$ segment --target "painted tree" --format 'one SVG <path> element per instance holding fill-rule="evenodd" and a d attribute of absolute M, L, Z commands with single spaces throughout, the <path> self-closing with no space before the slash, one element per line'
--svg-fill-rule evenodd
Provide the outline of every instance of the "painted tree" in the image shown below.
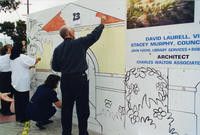
<path fill-rule="evenodd" d="M 194 0 L 128 0 L 127 7 L 127 27 L 128 29 L 133 28 L 146 27 L 164 25 L 174 24 L 185 23 L 189 23 L 194 21 Z"/>
<path fill-rule="evenodd" d="M 6 12 L 12 12 L 12 11 L 17 9 L 20 3 L 20 1 L 12 0 L 0 0 L 0 13 L 1 11 Z"/>

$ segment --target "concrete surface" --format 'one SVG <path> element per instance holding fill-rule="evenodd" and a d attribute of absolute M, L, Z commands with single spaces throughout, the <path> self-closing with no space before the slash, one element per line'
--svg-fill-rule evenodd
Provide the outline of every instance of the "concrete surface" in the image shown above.
<path fill-rule="evenodd" d="M 29 135 L 61 135 L 61 123 L 60 119 L 59 119 L 55 117 L 52 118 L 52 119 L 54 122 L 50 124 L 43 126 L 47 128 L 45 130 L 41 130 L 37 127 L 35 125 L 36 122 L 32 121 L 30 123 L 30 128 L 28 134 Z M 0 123 L 0 135 L 22 135 L 22 132 L 24 128 L 24 125 L 21 124 L 16 122 L 7 122 L 5 123 Z M 77 125 L 73 125 L 72 134 L 74 135 L 78 135 L 78 129 Z M 90 131 L 89 130 L 89 135 L 100 135 L 100 134 Z"/>

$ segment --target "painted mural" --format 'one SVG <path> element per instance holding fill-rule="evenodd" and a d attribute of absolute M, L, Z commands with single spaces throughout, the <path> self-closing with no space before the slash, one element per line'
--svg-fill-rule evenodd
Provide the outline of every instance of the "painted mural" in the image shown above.
<path fill-rule="evenodd" d="M 168 65 L 160 63 L 155 65 L 154 59 L 159 58 L 172 58 L 186 58 L 188 54 L 190 59 L 194 58 L 191 54 L 195 54 L 195 61 L 197 61 L 198 52 L 193 52 L 181 54 L 181 52 L 170 52 L 168 55 L 166 51 L 160 51 L 169 48 L 169 46 L 157 43 L 149 48 L 151 42 L 162 42 L 155 37 L 160 36 L 173 34 L 170 30 L 175 29 L 174 35 L 183 35 L 185 27 L 189 33 L 191 29 L 187 29 L 186 25 L 192 23 L 197 26 L 196 8 L 194 10 L 194 1 L 190 1 L 188 6 L 185 10 L 185 1 L 171 1 L 166 0 L 144 1 L 135 1 L 111 0 L 107 1 L 91 0 L 82 0 L 36 13 L 30 15 L 28 27 L 29 31 L 28 36 L 30 41 L 28 54 L 34 57 L 38 56 L 42 57 L 42 61 L 38 64 L 36 69 L 33 73 L 32 85 L 33 93 L 37 86 L 41 84 L 48 74 L 52 73 L 50 64 L 52 55 L 54 48 L 63 41 L 59 36 L 58 30 L 64 25 L 71 25 L 75 30 L 76 38 L 84 36 L 93 30 L 100 22 L 100 17 L 105 16 L 107 20 L 105 28 L 99 41 L 89 48 L 87 55 L 87 60 L 89 67 L 87 71 L 90 89 L 90 108 L 89 129 L 97 132 L 103 135 L 173 135 L 200 135 L 199 122 L 200 107 L 199 106 L 200 102 L 199 81 L 200 71 L 197 67 L 193 68 L 180 65 Z M 177 14 L 184 9 L 184 12 L 189 13 L 196 12 L 189 15 L 190 21 L 182 16 L 181 23 L 166 18 L 169 9 L 173 10 L 173 15 Z M 146 10 L 145 1 L 156 9 L 155 13 Z M 147 16 L 130 11 L 132 6 L 136 11 L 143 10 L 149 14 Z M 181 8 L 176 10 L 171 8 L 172 4 L 181 5 Z M 163 16 L 159 19 L 160 12 L 156 10 L 157 6 L 162 9 Z M 192 28 L 197 36 L 199 30 L 194 25 Z M 175 41 L 180 39 L 174 39 L 170 48 L 179 48 L 174 45 Z M 74 123 L 77 124 L 76 111 L 74 109 Z M 160 25 L 165 23 L 168 20 L 167 24 L 178 24 L 172 25 L 170 29 L 167 25 Z M 154 19 L 151 24 L 149 20 L 149 15 Z M 60 112 L 59 108 L 56 117 L 60 118 Z M 61 98 L 61 93 L 58 88 L 58 94 Z M 151 51 L 145 51 L 145 49 L 150 49 Z M 182 55 L 172 57 L 171 55 Z M 152 41 L 143 41 L 146 40 L 150 39 Z M 167 1 L 169 4 L 163 4 Z M 157 51 L 152 51 L 153 49 L 157 49 Z M 140 50 L 138 52 L 132 50 Z M 142 23 L 144 25 L 137 25 Z"/>

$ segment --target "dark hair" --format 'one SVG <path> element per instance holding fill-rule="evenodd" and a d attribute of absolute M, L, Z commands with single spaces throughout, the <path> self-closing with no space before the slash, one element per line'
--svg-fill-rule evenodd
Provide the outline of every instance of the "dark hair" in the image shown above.
<path fill-rule="evenodd" d="M 19 57 L 22 52 L 23 45 L 21 44 L 23 43 L 14 43 L 14 45 L 11 51 L 10 59 L 13 60 Z"/>
<path fill-rule="evenodd" d="M 1 55 L 5 55 L 8 50 L 8 45 L 6 45 L 1 49 L 0 53 Z"/>
<path fill-rule="evenodd" d="M 45 86 L 52 89 L 57 88 L 57 84 L 60 80 L 60 76 L 54 74 L 50 74 L 47 78 L 44 83 Z"/>

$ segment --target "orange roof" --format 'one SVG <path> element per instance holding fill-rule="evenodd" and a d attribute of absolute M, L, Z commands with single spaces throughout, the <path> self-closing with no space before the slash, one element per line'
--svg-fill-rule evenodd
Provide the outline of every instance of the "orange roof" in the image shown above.
<path fill-rule="evenodd" d="M 65 26 L 65 21 L 63 19 L 60 15 L 61 15 L 61 12 L 59 12 L 56 16 L 49 21 L 42 29 L 48 32 L 55 31 L 59 30 L 64 24 Z"/>
<path fill-rule="evenodd" d="M 96 12 L 96 16 L 100 18 L 102 18 L 104 15 L 106 18 L 105 24 L 106 22 L 106 24 L 110 23 L 123 22 L 123 20 L 110 16 L 103 14 L 98 12 L 97 14 Z"/>

